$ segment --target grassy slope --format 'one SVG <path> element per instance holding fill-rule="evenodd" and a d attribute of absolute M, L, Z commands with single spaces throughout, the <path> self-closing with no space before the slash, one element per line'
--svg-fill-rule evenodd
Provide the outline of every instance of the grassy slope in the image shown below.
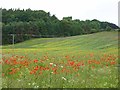
<path fill-rule="evenodd" d="M 61 38 L 42 38 L 29 40 L 21 43 L 15 44 L 14 48 L 19 49 L 17 48 L 28 49 L 26 48 L 30 49 L 34 49 L 49 50 L 59 51 L 64 50 L 98 50 L 113 49 L 117 49 L 118 47 L 118 33 L 116 32 L 102 32 L 98 33 L 85 35 L 76 36 Z M 12 48 L 12 45 L 8 45 L 10 46 L 3 46 L 3 49 L 8 49 Z"/>

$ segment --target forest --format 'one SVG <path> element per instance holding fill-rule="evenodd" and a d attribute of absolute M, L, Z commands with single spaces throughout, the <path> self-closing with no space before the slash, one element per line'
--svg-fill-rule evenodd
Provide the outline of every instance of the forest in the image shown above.
<path fill-rule="evenodd" d="M 65 17 L 64 16 L 62 20 L 60 20 L 56 17 L 58 16 L 52 15 L 51 16 L 50 12 L 47 12 L 43 10 L 34 10 L 28 9 L 24 10 L 16 9 L 12 9 L 6 10 L 8 9 L 2 9 L 2 21 L 0 24 L 2 24 L 2 43 L 3 45 L 8 44 L 12 44 L 12 38 L 11 34 L 14 34 L 15 36 L 15 43 L 24 42 L 22 41 L 28 40 L 34 38 L 40 38 L 40 37 L 44 38 L 53 37 L 51 38 L 58 37 L 65 37 L 79 35 L 88 34 L 105 31 L 109 31 L 117 29 L 119 29 L 120 28 L 116 25 L 112 23 L 104 21 L 100 21 L 96 19 L 90 20 L 85 20 L 85 21 L 78 19 L 72 19 L 72 16 Z"/>

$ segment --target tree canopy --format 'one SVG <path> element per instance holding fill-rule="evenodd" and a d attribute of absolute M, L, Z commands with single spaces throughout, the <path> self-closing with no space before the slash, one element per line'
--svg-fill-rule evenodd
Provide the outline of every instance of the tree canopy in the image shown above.
<path fill-rule="evenodd" d="M 71 16 L 67 17 L 63 17 L 62 21 L 61 19 L 60 21 L 55 15 L 51 15 L 50 12 L 46 12 L 42 10 L 33 10 L 29 9 L 23 10 L 17 9 L 13 9 L 5 10 L 7 9 L 2 9 L 2 36 L 3 44 L 11 44 L 12 42 L 12 36 L 11 38 L 10 34 L 15 34 L 15 43 L 16 43 L 20 42 L 36 37 L 32 35 L 37 35 L 45 38 L 46 37 L 61 37 L 72 36 L 86 34 L 94 33 L 102 31 L 107 31 L 115 29 L 118 29 L 119 27 L 112 23 L 106 22 L 100 22 L 100 21 L 95 19 L 93 20 L 88 20 L 84 21 L 77 19 L 73 20 Z"/>

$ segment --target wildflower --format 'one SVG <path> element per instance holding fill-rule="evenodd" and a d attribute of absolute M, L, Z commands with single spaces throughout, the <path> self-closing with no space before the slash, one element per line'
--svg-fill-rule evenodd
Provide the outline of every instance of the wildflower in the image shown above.
<path fill-rule="evenodd" d="M 9 64 L 11 63 L 7 60 L 5 60 L 6 65 L 7 64 Z"/>
<path fill-rule="evenodd" d="M 81 62 L 80 62 L 75 65 L 78 67 L 81 65 Z"/>
<path fill-rule="evenodd" d="M 84 63 L 82 63 L 82 66 L 84 66 Z"/>
<path fill-rule="evenodd" d="M 98 61 L 96 61 L 95 64 L 100 64 L 100 62 Z"/>
<path fill-rule="evenodd" d="M 42 71 L 40 71 L 39 74 L 42 74 Z"/>
<path fill-rule="evenodd" d="M 110 62 L 111 65 L 113 65 L 117 63 L 113 61 L 114 62 Z"/>
<path fill-rule="evenodd" d="M 53 65 L 56 66 L 56 64 Z"/>
<path fill-rule="evenodd" d="M 34 63 L 37 63 L 39 61 L 36 59 L 35 58 Z"/>
<path fill-rule="evenodd" d="M 4 76 L 4 73 L 2 73 L 2 76 Z"/>
<path fill-rule="evenodd" d="M 92 62 L 92 60 L 88 60 L 88 64 L 91 64 Z"/>
<path fill-rule="evenodd" d="M 90 57 L 93 57 L 95 55 L 92 53 L 90 53 Z"/>
<path fill-rule="evenodd" d="M 53 63 L 50 63 L 50 65 L 53 65 Z"/>
<path fill-rule="evenodd" d="M 50 63 L 50 66 L 54 65 L 52 64 L 54 63 Z"/>
<path fill-rule="evenodd" d="M 64 77 L 61 78 L 66 81 L 67 79 Z"/>
<path fill-rule="evenodd" d="M 22 59 L 25 57 L 23 56 L 19 57 Z"/>
<path fill-rule="evenodd" d="M 66 68 L 64 68 L 60 71 L 65 72 L 66 72 Z"/>
<path fill-rule="evenodd" d="M 31 72 L 30 70 L 30 74 L 35 74 L 36 72 L 36 70 L 32 70 Z"/>
<path fill-rule="evenodd" d="M 28 83 L 28 85 L 31 85 L 31 83 Z"/>
<path fill-rule="evenodd" d="M 105 87 L 107 84 L 107 82 L 105 82 L 104 85 Z"/>
<path fill-rule="evenodd" d="M 67 59 L 70 57 L 67 55 L 64 57 Z"/>
<path fill-rule="evenodd" d="M 69 63 L 72 67 L 73 66 L 75 62 L 73 61 L 69 61 Z"/>
<path fill-rule="evenodd" d="M 35 85 L 35 83 L 32 83 L 32 85 Z"/>
<path fill-rule="evenodd" d="M 55 74 L 57 70 L 58 69 L 54 67 L 54 68 L 51 69 L 54 71 Z"/>
<path fill-rule="evenodd" d="M 60 67 L 63 68 L 63 66 Z"/>
<path fill-rule="evenodd" d="M 18 79 L 19 82 L 22 80 Z"/>
<path fill-rule="evenodd" d="M 52 74 L 54 73 L 52 72 L 51 72 Z"/>
<path fill-rule="evenodd" d="M 17 72 L 19 69 L 20 68 L 11 68 L 11 72 L 9 72 L 9 74 L 13 74 Z"/>
<path fill-rule="evenodd" d="M 33 69 L 37 71 L 39 68 L 39 66 L 37 66 Z"/>
<path fill-rule="evenodd" d="M 48 67 L 44 68 L 44 70 L 51 70 L 49 69 L 51 68 Z"/>

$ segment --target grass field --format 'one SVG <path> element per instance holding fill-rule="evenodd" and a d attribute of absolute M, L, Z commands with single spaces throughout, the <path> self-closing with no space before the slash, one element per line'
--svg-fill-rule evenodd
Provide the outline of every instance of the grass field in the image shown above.
<path fill-rule="evenodd" d="M 3 46 L 2 53 L 3 56 L 1 61 L 0 64 L 2 64 L 2 87 L 7 88 L 114 88 L 118 87 L 118 71 L 117 67 L 118 61 L 118 49 L 118 32 L 112 31 L 114 32 L 101 32 L 93 34 L 84 35 L 68 37 L 58 38 L 42 38 L 29 40 L 21 43 L 16 44 L 13 46 L 11 45 Z"/>

